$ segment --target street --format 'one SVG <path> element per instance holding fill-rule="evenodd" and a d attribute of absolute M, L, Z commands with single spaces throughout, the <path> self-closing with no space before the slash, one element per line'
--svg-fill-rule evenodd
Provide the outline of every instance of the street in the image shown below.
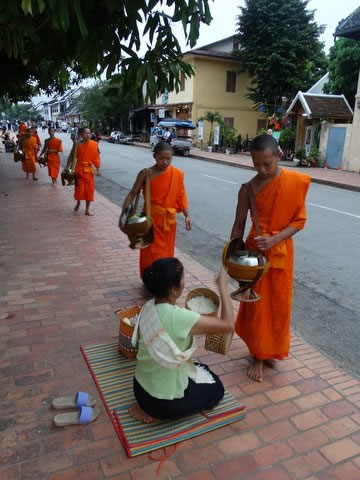
<path fill-rule="evenodd" d="M 360 233 L 360 193 L 322 185 L 312 184 L 307 199 L 308 220 L 305 229 L 295 237 L 295 264 L 294 303 L 292 328 L 311 343 L 333 358 L 338 364 L 360 374 L 360 354 L 358 346 L 360 342 L 359 322 L 360 296 L 358 286 L 360 282 L 358 244 Z M 178 231 L 176 247 L 216 273 L 219 269 L 221 252 L 229 236 L 234 217 L 238 190 L 241 184 L 247 181 L 255 174 L 251 171 L 202 161 L 187 157 L 175 156 L 172 164 L 184 170 L 190 210 L 194 224 L 192 232 L 185 232 L 182 217 L 178 215 Z M 120 206 L 139 170 L 152 164 L 152 155 L 150 150 L 133 146 L 110 144 L 102 140 L 100 144 L 102 165 L 101 176 L 96 178 L 96 190 Z M 64 157 L 69 153 L 71 146 L 69 134 L 58 133 L 57 136 L 63 140 Z M 39 131 L 43 142 L 44 135 Z"/>

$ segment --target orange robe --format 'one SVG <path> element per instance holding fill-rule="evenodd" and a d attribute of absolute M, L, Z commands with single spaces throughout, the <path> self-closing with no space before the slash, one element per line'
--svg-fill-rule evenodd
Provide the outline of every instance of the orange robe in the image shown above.
<path fill-rule="evenodd" d="M 62 145 L 62 141 L 55 137 L 47 140 L 47 154 L 46 152 L 48 171 L 48 175 L 52 178 L 56 179 L 59 175 L 60 163 L 60 157 L 58 152 L 63 152 Z"/>
<path fill-rule="evenodd" d="M 37 133 L 33 133 L 32 135 L 35 139 L 38 146 L 39 148 L 41 144 L 41 143 L 39 135 Z"/>
<path fill-rule="evenodd" d="M 79 144 L 77 152 L 77 161 L 75 170 L 76 174 L 76 181 L 74 197 L 77 201 L 81 200 L 90 201 L 94 201 L 94 192 L 95 188 L 94 179 L 94 173 L 93 166 L 100 168 L 100 157 L 97 142 L 90 140 Z"/>
<path fill-rule="evenodd" d="M 26 134 L 27 126 L 23 124 L 20 124 L 19 129 L 19 133 L 21 136 Z"/>
<path fill-rule="evenodd" d="M 27 137 L 29 138 L 24 138 L 23 143 L 24 159 L 22 163 L 22 168 L 24 172 L 29 173 L 36 173 L 36 153 L 38 148 L 36 140 L 33 136 Z"/>
<path fill-rule="evenodd" d="M 271 358 L 282 359 L 288 356 L 290 344 L 290 321 L 292 305 L 292 299 L 294 260 L 293 239 L 289 238 L 267 250 L 265 255 L 271 263 L 268 273 L 255 285 L 254 289 L 262 298 L 256 302 L 250 303 L 241 303 L 236 321 L 236 332 L 244 341 L 247 345 L 251 354 L 256 358 L 262 360 Z M 278 233 L 288 226 L 301 230 L 304 226 L 306 218 L 305 198 L 312 178 L 292 171 L 282 170 L 281 174 L 267 185 L 256 197 L 256 202 L 260 227 L 263 235 L 270 235 Z M 253 216 L 251 213 L 252 225 L 245 244 L 249 250 L 257 250 L 255 240 L 256 234 Z"/>
<path fill-rule="evenodd" d="M 151 208 L 153 228 L 154 242 L 147 247 L 140 250 L 140 273 L 142 278 L 144 270 L 156 260 L 160 258 L 173 257 L 175 244 L 176 230 L 176 214 L 181 212 L 188 207 L 188 203 L 184 183 L 184 173 L 175 167 L 169 166 L 164 173 L 157 176 L 151 180 L 150 189 Z M 145 197 L 145 185 L 143 191 Z"/>

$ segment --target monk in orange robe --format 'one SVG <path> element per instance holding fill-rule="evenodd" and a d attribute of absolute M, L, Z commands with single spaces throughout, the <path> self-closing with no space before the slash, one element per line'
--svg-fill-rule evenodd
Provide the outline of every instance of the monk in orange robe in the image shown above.
<path fill-rule="evenodd" d="M 171 166 L 172 156 L 172 149 L 169 143 L 161 142 L 155 146 L 154 153 L 155 164 L 150 169 L 150 176 L 151 180 L 150 187 L 151 214 L 152 218 L 153 242 L 149 244 L 143 244 L 140 250 L 140 274 L 142 278 L 144 270 L 156 260 L 160 258 L 174 257 L 174 253 L 176 232 L 176 213 L 183 212 L 185 219 L 185 228 L 190 231 L 193 223 L 188 211 L 188 203 L 184 183 L 184 173 L 175 167 Z M 132 203 L 138 192 L 142 189 L 145 197 L 146 169 L 140 171 L 132 188 L 124 201 L 122 212 L 120 219 L 120 228 L 123 230 L 125 226 L 125 211 Z"/>
<path fill-rule="evenodd" d="M 59 174 L 60 164 L 60 157 L 59 152 L 63 151 L 61 139 L 55 137 L 55 128 L 49 128 L 48 130 L 50 137 L 45 140 L 44 146 L 40 156 L 45 155 L 47 160 L 48 174 L 52 180 L 52 184 L 55 185 Z"/>
<path fill-rule="evenodd" d="M 259 173 L 250 181 L 255 197 L 261 234 L 257 236 L 255 229 L 253 212 L 251 212 L 252 225 L 246 241 L 246 248 L 251 251 L 262 251 L 271 264 L 269 270 L 252 289 L 262 297 L 257 302 L 241 303 L 236 321 L 236 331 L 247 345 L 253 357 L 253 362 L 248 371 L 249 378 L 262 382 L 264 362 L 270 365 L 274 358 L 280 360 L 288 356 L 290 344 L 290 319 L 291 315 L 294 263 L 294 256 L 292 236 L 303 228 L 306 220 L 305 198 L 312 178 L 294 171 L 288 171 L 280 168 L 277 163 L 281 157 L 278 150 L 278 145 L 275 139 L 268 135 L 260 135 L 253 140 L 250 149 L 255 169 Z M 243 238 L 247 213 L 250 207 L 247 187 L 243 185 L 239 192 L 236 216 L 230 238 Z"/>
<path fill-rule="evenodd" d="M 25 123 L 23 122 L 21 122 L 19 126 L 19 135 L 21 136 L 25 136 L 27 129 L 27 127 Z"/>
<path fill-rule="evenodd" d="M 23 150 L 24 154 L 22 164 L 22 168 L 26 175 L 26 179 L 30 178 L 29 177 L 29 173 L 31 173 L 35 182 L 39 179 L 35 177 L 36 169 L 36 163 L 38 147 L 37 143 L 35 139 L 32 135 L 31 129 L 27 129 L 26 133 L 24 137 L 20 137 L 20 145 Z"/>
<path fill-rule="evenodd" d="M 79 133 L 80 133 L 81 142 L 78 145 L 76 157 L 77 157 L 77 161 L 75 170 L 76 176 L 75 190 L 74 197 L 77 202 L 74 208 L 75 213 L 79 210 L 81 201 L 85 200 L 86 204 L 85 211 L 85 215 L 92 216 L 89 210 L 91 201 L 94 201 L 94 196 L 95 186 L 93 165 L 97 171 L 98 176 L 101 162 L 99 152 L 98 143 L 90 139 L 91 135 L 91 132 L 89 128 L 82 128 Z M 75 142 L 67 163 L 67 167 L 69 166 L 75 149 Z"/>
<path fill-rule="evenodd" d="M 40 137 L 39 136 L 37 132 L 37 127 L 32 127 L 32 135 L 35 139 L 37 143 L 39 149 L 40 149 L 41 143 Z"/>

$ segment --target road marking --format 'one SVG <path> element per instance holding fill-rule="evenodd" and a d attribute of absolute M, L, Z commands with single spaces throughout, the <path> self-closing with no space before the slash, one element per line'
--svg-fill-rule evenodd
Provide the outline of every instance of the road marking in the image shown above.
<path fill-rule="evenodd" d="M 237 184 L 236 182 L 229 181 L 212 176 L 204 174 L 203 175 L 203 176 L 213 179 L 224 182 L 229 183 L 234 185 L 238 185 Z"/>
<path fill-rule="evenodd" d="M 313 206 L 319 208 L 331 211 L 345 215 L 354 217 L 360 219 L 360 215 L 353 214 L 348 212 L 346 212 L 332 208 L 308 202 L 307 205 Z"/>

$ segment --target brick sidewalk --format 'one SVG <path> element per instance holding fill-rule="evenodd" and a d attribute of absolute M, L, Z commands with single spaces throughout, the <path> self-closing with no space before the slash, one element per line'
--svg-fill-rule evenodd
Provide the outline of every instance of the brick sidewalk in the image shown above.
<path fill-rule="evenodd" d="M 51 186 L 45 169 L 39 171 L 39 181 L 25 180 L 20 165 L 12 162 L 12 155 L 0 154 L 1 231 L 0 244 L 0 343 L 0 478 L 6 480 L 151 480 L 156 478 L 157 463 L 143 455 L 129 460 L 112 427 L 79 349 L 81 344 L 117 335 L 118 322 L 114 310 L 144 302 L 142 286 L 138 277 L 138 253 L 131 251 L 117 227 L 119 208 L 96 193 L 93 218 L 71 212 L 74 204 L 72 187 Z M 182 480 L 240 479 L 249 480 L 286 480 L 290 479 L 359 480 L 360 473 L 360 381 L 337 367 L 328 358 L 298 337 L 293 336 L 290 358 L 280 363 L 277 370 L 267 370 L 265 381 L 256 384 L 247 378 L 248 352 L 241 340 L 236 337 L 228 356 L 210 354 L 200 347 L 197 355 L 218 373 L 227 388 L 249 408 L 245 420 L 179 444 L 177 452 L 166 463 L 159 478 Z M 53 411 L 50 407 L 53 397 L 75 393 L 80 388 L 96 396 L 102 414 L 92 425 L 60 429 L 52 426 Z M 178 252 L 186 268 L 187 289 L 204 284 L 214 289 L 213 275 L 194 261 Z"/>

